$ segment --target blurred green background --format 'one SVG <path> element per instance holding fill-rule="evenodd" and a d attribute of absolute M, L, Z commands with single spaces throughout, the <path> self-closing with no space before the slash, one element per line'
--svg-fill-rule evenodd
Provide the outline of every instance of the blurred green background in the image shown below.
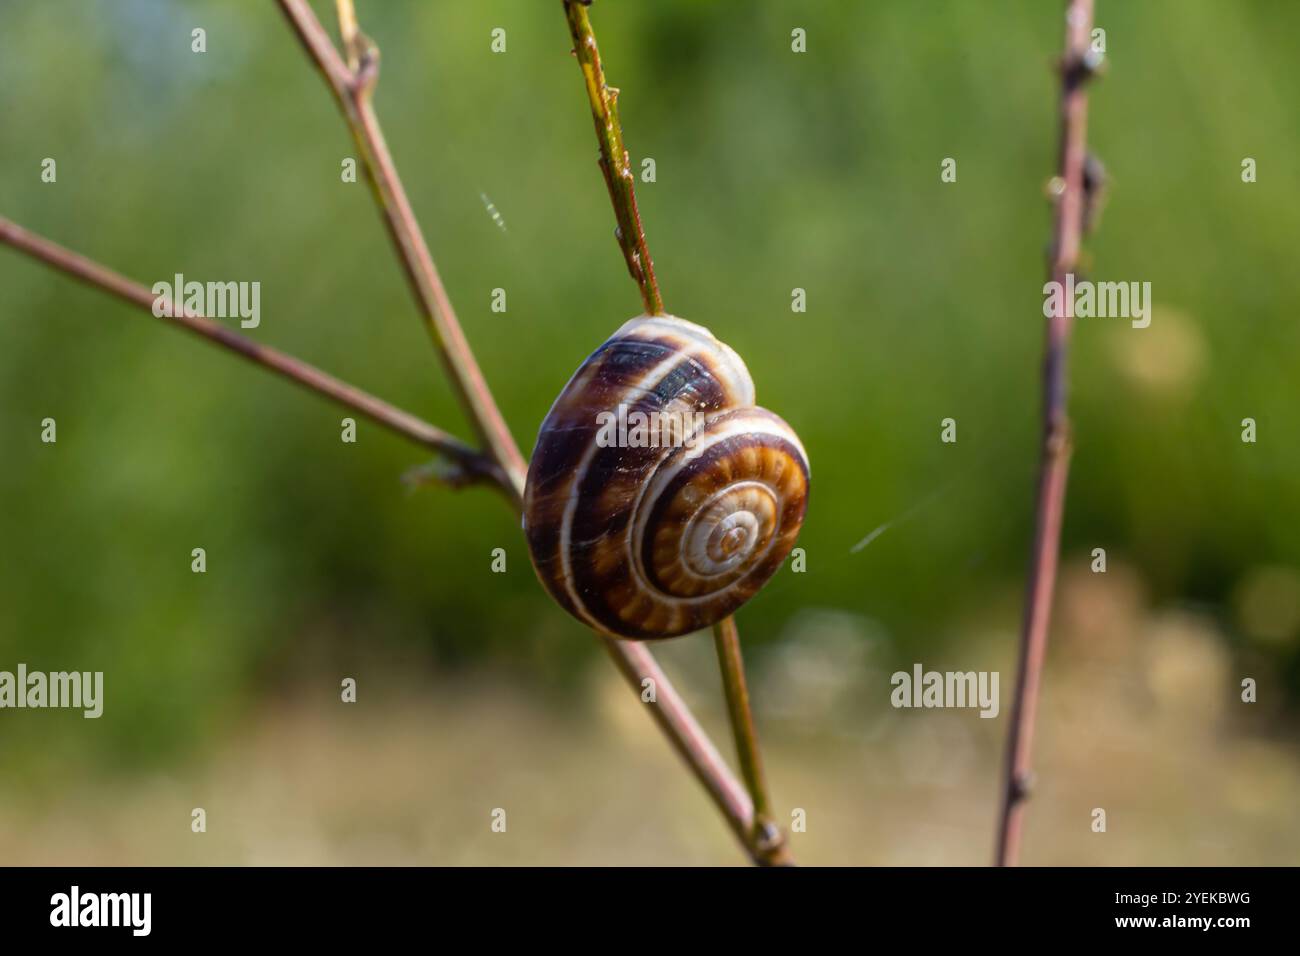
<path fill-rule="evenodd" d="M 736 862 L 727 834 L 583 630 L 544 597 L 511 512 L 489 491 L 406 490 L 399 478 L 421 453 L 365 421 L 355 445 L 339 441 L 341 410 L 6 249 L 0 252 L 0 668 L 104 670 L 107 702 L 98 722 L 65 712 L 0 712 L 0 856 L 12 862 Z M 1054 62 L 1063 36 L 1060 3 L 598 2 L 591 11 L 634 161 L 654 157 L 658 179 L 637 192 L 668 309 L 708 326 L 747 360 L 760 398 L 800 432 L 814 467 L 804 575 L 783 570 L 739 616 L 778 805 L 809 810 L 795 849 L 809 862 L 986 862 L 990 848 L 1037 468 L 1042 288 L 1057 134 Z M 1081 319 L 1072 361 L 1075 446 L 1063 543 L 1063 576 L 1038 751 L 1044 790 L 1031 812 L 1025 862 L 1296 862 L 1295 706 L 1300 693 L 1300 442 L 1296 441 L 1300 204 L 1296 4 L 1099 0 L 1110 65 L 1091 97 L 1089 140 L 1110 173 L 1109 201 L 1087 252 L 1091 277 L 1153 283 L 1153 325 Z M 365 185 L 340 182 L 340 161 L 355 149 L 323 83 L 272 3 L 4 0 L 0 4 L 0 213 L 137 279 L 260 280 L 262 327 L 250 333 L 464 436 L 470 434 L 428 342 Z M 583 357 L 640 307 L 616 245 L 587 105 L 559 2 L 358 2 L 362 26 L 383 49 L 377 111 L 434 256 L 500 406 L 526 452 L 553 397 Z M 889 672 L 917 661 L 936 669 L 1001 669 L 1002 716 L 889 710 Z M 727 740 L 707 636 L 662 647 L 667 663 L 722 744 Z M 513 841 L 488 834 L 488 812 L 517 805 Z M 192 805 L 219 821 L 201 841 L 188 833 Z M 1093 806 L 1115 807 L 1106 836 L 1088 832 Z M 354 710 L 337 702 L 341 676 L 360 681 Z M 1239 703 L 1244 676 L 1260 681 L 1259 704 Z M 958 420 L 957 444 L 939 442 L 942 418 Z M 1107 549 L 1107 575 L 1087 571 L 1095 547 Z M 207 549 L 207 574 L 190 573 L 193 547 Z M 44 417 L 57 419 L 57 445 L 39 441 Z M 1258 183 L 1240 181 L 1242 158 L 1258 160 Z M 958 160 L 957 183 L 939 182 L 944 157 Z M 792 28 L 807 30 L 808 53 L 790 52 Z M 1242 418 L 1258 421 L 1258 443 L 1240 441 Z M 40 182 L 43 158 L 57 159 L 57 184 Z M 792 288 L 807 289 L 807 313 L 790 311 Z M 207 53 L 190 52 L 193 27 L 207 30 Z M 490 572 L 496 547 L 508 551 L 508 573 Z M 489 50 L 495 27 L 508 31 L 504 55 Z"/>

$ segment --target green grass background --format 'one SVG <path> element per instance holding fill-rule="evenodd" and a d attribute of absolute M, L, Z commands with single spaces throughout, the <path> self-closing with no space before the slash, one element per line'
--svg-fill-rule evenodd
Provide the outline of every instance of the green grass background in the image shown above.
<path fill-rule="evenodd" d="M 1037 451 L 1042 285 L 1057 131 L 1054 62 L 1062 37 L 1059 3 L 770 3 L 600 0 L 592 12 L 634 162 L 653 156 L 658 179 L 637 192 L 668 309 L 706 325 L 745 356 L 764 403 L 799 430 L 814 467 L 805 575 L 782 572 L 739 616 L 750 659 L 771 664 L 807 613 L 826 613 L 888 661 L 977 669 L 1002 660 L 1005 701 L 1029 536 Z M 548 601 L 533 576 L 516 520 L 490 492 L 405 491 L 398 477 L 422 455 L 364 421 L 355 446 L 339 442 L 341 410 L 4 249 L 0 253 L 0 668 L 105 670 L 109 699 L 97 725 L 67 714 L 0 715 L 5 766 L 32 769 L 66 753 L 120 767 L 160 765 L 212 743 L 295 673 L 347 674 L 499 671 L 559 712 L 581 711 L 596 642 Z M 1233 700 L 1239 674 L 1260 674 L 1273 707 L 1300 689 L 1299 325 L 1300 120 L 1294 107 L 1300 8 L 1290 3 L 1100 2 L 1110 68 L 1091 96 L 1090 140 L 1111 174 L 1110 200 L 1088 252 L 1095 278 L 1153 283 L 1154 325 L 1141 332 L 1118 320 L 1081 321 L 1072 362 L 1076 443 L 1062 548 L 1068 564 L 1103 546 L 1153 608 L 1190 609 L 1210 620 L 1231 664 L 1216 691 Z M 147 284 L 170 277 L 261 281 L 262 327 L 252 333 L 458 433 L 470 434 L 422 329 L 365 185 L 340 183 L 340 160 L 355 151 L 325 87 L 271 3 L 7 1 L 0 5 L 0 212 Z M 418 217 L 486 375 L 525 452 L 554 396 L 581 359 L 640 307 L 616 246 L 587 107 L 559 3 L 360 2 L 363 25 L 384 51 L 376 104 Z M 940 444 L 939 421 L 957 418 L 958 444 Z M 859 554 L 850 547 L 885 522 L 897 522 Z M 1258 420 L 1258 444 L 1240 442 L 1240 419 Z M 942 158 L 958 159 L 958 183 L 939 182 Z M 191 548 L 207 549 L 208 573 L 190 573 Z M 42 158 L 58 160 L 58 184 L 39 181 Z M 58 420 L 58 444 L 39 442 L 44 417 Z M 190 53 L 192 27 L 207 29 L 207 54 Z M 790 52 L 792 27 L 807 29 L 808 53 Z M 508 574 L 489 572 L 495 547 L 508 550 Z M 1241 183 L 1240 161 L 1258 160 L 1259 182 Z M 808 312 L 791 313 L 791 288 L 807 289 Z M 507 53 L 489 51 L 492 28 L 507 29 Z M 507 289 L 508 312 L 489 311 L 495 287 Z"/>

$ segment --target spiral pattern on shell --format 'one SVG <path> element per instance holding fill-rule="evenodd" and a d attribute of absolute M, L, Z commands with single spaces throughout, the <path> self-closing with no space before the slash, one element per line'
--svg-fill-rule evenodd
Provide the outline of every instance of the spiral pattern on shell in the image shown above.
<path fill-rule="evenodd" d="M 709 626 L 726 617 L 757 593 L 790 553 L 805 515 L 809 484 L 808 458 L 795 432 L 778 416 L 754 405 L 754 384 L 741 358 L 705 328 L 675 317 L 661 315 L 632 318 L 582 364 L 558 397 L 541 426 L 525 489 L 524 526 L 534 567 L 547 590 L 569 613 L 604 633 L 634 639 L 672 637 Z"/>

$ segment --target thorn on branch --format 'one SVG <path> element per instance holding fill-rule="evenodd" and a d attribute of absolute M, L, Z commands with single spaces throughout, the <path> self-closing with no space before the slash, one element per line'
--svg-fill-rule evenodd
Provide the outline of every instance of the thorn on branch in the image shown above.
<path fill-rule="evenodd" d="M 1036 783 L 1036 776 L 1032 771 L 1026 774 L 1016 775 L 1011 779 L 1010 792 L 1012 802 L 1020 802 L 1028 799 L 1032 793 Z"/>
<path fill-rule="evenodd" d="M 1067 456 L 1071 447 L 1071 429 L 1068 421 L 1061 420 L 1052 422 L 1045 440 L 1045 449 L 1050 456 Z M 1032 783 L 1032 779 L 1028 782 Z"/>
<path fill-rule="evenodd" d="M 784 834 L 773 822 L 765 819 L 755 822 L 756 844 L 759 851 L 765 855 L 769 855 L 784 844 Z"/>
<path fill-rule="evenodd" d="M 444 459 L 436 459 L 427 463 L 408 468 L 401 476 L 401 480 L 411 494 L 431 485 L 441 485 L 457 490 L 475 484 L 480 477 L 462 463 Z"/>
<path fill-rule="evenodd" d="M 365 97 L 372 94 L 378 80 L 380 61 L 380 51 L 377 45 L 363 34 L 357 34 L 362 45 L 359 60 L 359 64 L 353 75 L 351 86 L 354 94 Z"/>
<path fill-rule="evenodd" d="M 1107 198 L 1108 176 L 1105 166 L 1094 153 L 1088 152 L 1085 158 L 1083 173 L 1084 206 L 1083 232 L 1090 235 L 1099 225 L 1101 212 Z"/>
<path fill-rule="evenodd" d="M 1103 53 L 1089 47 L 1081 51 L 1074 51 L 1058 60 L 1058 65 L 1067 89 L 1073 89 L 1094 78 L 1103 75 L 1107 62 Z"/>

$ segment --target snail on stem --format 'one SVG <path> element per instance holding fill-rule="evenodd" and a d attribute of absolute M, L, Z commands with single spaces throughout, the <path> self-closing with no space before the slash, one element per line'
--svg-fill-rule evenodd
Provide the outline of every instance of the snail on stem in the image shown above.
<path fill-rule="evenodd" d="M 757 593 L 790 553 L 806 512 L 809 482 L 808 458 L 794 430 L 776 415 L 755 405 L 754 384 L 741 358 L 703 327 L 666 314 L 630 319 L 581 365 L 557 398 L 541 426 L 526 483 L 523 522 L 534 567 L 551 596 L 576 618 L 609 635 L 636 640 L 673 637 L 711 626 L 731 614 Z M 610 441 L 610 420 L 646 422 L 633 440 Z"/>

